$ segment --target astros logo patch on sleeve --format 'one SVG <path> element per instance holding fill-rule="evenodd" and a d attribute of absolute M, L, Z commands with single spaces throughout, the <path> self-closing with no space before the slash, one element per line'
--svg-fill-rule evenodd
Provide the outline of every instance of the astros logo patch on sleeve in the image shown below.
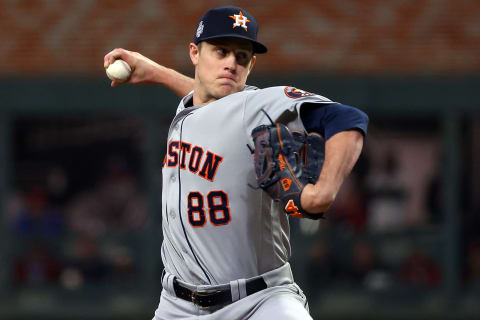
<path fill-rule="evenodd" d="M 284 91 L 287 96 L 291 98 L 299 98 L 303 97 L 314 96 L 315 94 L 299 89 L 298 89 L 294 87 L 288 86 L 289 87 L 285 87 Z"/>

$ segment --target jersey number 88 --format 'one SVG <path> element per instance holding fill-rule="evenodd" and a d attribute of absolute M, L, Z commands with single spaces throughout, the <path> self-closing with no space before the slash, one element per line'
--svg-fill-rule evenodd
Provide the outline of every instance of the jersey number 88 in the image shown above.
<path fill-rule="evenodd" d="M 221 226 L 229 223 L 231 219 L 229 206 L 228 205 L 228 196 L 224 191 L 210 191 L 206 197 L 210 222 L 215 226 Z M 203 193 L 196 191 L 188 193 L 188 220 L 192 227 L 201 227 L 205 226 L 207 220 L 206 216 Z"/>

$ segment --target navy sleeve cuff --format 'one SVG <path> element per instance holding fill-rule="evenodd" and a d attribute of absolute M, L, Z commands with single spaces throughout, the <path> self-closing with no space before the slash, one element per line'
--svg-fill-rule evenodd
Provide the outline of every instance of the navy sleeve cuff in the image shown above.
<path fill-rule="evenodd" d="M 338 132 L 355 129 L 360 131 L 366 137 L 369 119 L 366 113 L 354 107 L 345 105 L 338 103 L 326 104 L 320 104 L 308 103 L 301 106 L 301 119 L 307 132 L 317 132 L 324 136 L 325 140 L 327 140 Z"/>

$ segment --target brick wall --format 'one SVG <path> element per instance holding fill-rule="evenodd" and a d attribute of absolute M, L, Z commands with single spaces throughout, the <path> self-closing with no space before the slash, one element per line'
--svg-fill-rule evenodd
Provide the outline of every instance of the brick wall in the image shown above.
<path fill-rule="evenodd" d="M 444 75 L 478 73 L 480 69 L 480 1 L 476 0 L 285 0 L 248 1 L 234 2 L 255 15 L 260 24 L 260 38 L 269 48 L 269 54 L 258 57 L 257 72 L 275 72 L 280 73 L 303 72 L 364 75 L 379 74 L 439 74 Z M 226 1 L 177 0 L 26 0 L 20 1 L 0 0 L 0 75 L 51 75 L 60 74 L 95 75 L 103 73 L 103 55 L 115 47 L 122 47 L 140 52 L 165 65 L 183 70 L 191 70 L 187 49 L 199 18 L 210 7 L 227 4 Z"/>

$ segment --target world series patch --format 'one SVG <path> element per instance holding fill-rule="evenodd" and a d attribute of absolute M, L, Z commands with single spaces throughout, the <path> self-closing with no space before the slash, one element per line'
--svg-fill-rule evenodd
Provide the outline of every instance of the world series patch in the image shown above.
<path fill-rule="evenodd" d="M 284 91 L 287 96 L 291 98 L 299 98 L 303 97 L 314 96 L 315 94 L 293 87 L 288 86 L 290 87 L 285 87 Z"/>

